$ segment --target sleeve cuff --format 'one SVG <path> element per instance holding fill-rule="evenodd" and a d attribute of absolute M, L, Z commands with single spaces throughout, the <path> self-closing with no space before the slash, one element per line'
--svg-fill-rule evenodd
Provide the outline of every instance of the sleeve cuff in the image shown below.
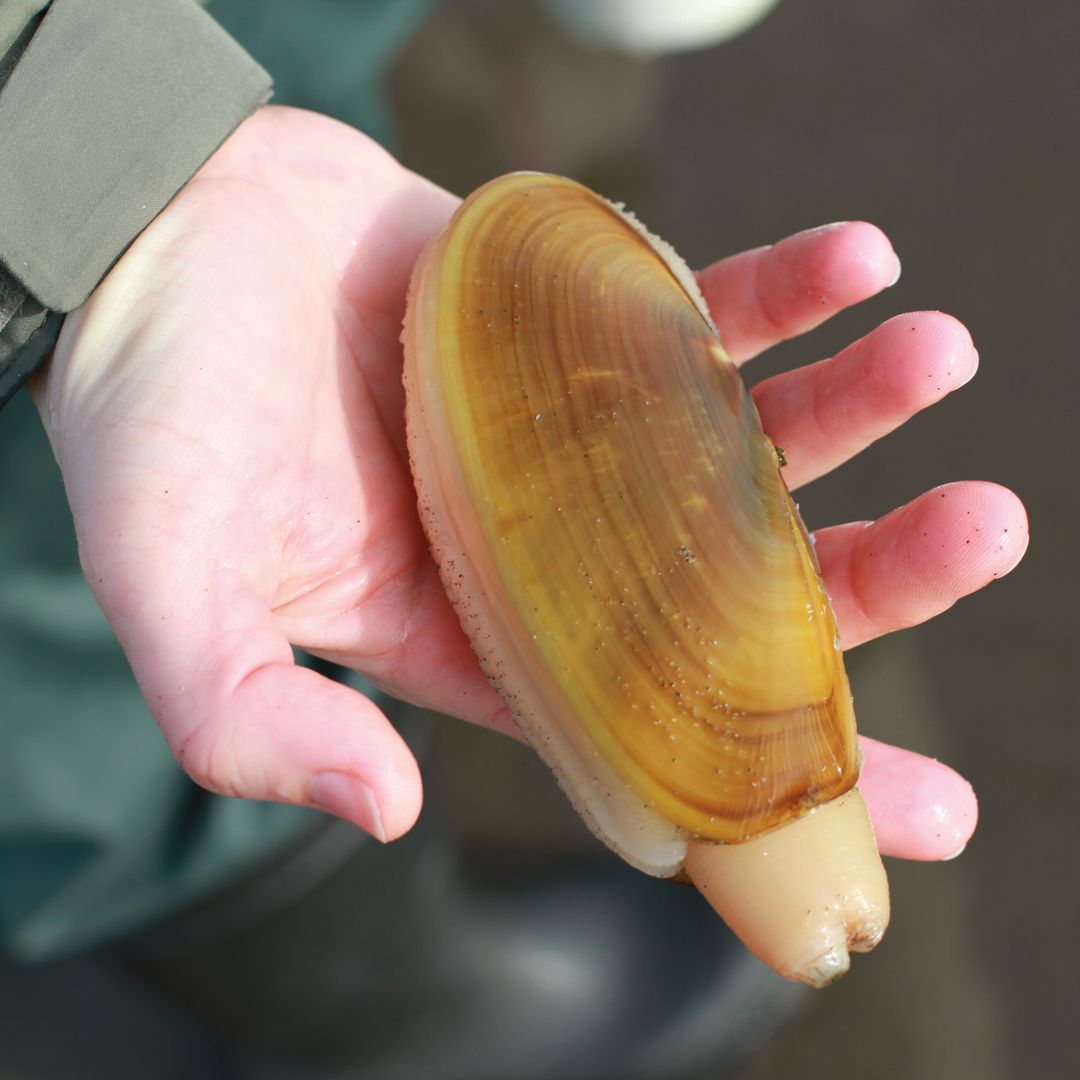
<path fill-rule="evenodd" d="M 8 290 L 21 290 L 27 298 L 0 328 L 0 400 L 4 399 L 8 368 L 27 366 L 17 355 L 51 325 L 53 338 L 61 320 L 47 318 L 49 312 L 65 313 L 79 306 L 131 243 L 244 118 L 270 98 L 271 78 L 192 0 L 53 0 L 0 92 L 0 261 Z"/>

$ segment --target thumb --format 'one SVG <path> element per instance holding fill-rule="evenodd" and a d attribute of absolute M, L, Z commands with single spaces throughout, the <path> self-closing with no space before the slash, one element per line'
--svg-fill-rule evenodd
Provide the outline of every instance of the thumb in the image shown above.
<path fill-rule="evenodd" d="M 196 783 L 219 794 L 321 808 L 356 824 L 382 842 L 407 833 L 417 818 L 422 800 L 422 785 L 415 757 L 380 709 L 362 694 L 295 663 L 291 649 L 266 602 L 241 583 L 223 584 L 204 590 L 186 588 L 167 571 L 150 577 L 152 584 L 123 606 L 102 604 L 124 646 L 138 682 L 177 761 Z"/>

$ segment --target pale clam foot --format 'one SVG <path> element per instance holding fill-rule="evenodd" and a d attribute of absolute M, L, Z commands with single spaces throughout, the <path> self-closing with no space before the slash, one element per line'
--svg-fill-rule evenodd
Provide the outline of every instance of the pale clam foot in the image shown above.
<path fill-rule="evenodd" d="M 684 869 L 714 909 L 757 957 L 784 976 L 819 988 L 829 984 L 849 969 L 849 952 L 867 952 L 881 940 L 889 921 L 888 885 L 863 799 L 857 789 L 783 828 L 746 843 L 729 845 L 691 843 Z"/>

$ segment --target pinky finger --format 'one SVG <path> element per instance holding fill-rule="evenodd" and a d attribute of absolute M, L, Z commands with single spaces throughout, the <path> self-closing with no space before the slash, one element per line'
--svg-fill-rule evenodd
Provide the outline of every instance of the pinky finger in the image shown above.
<path fill-rule="evenodd" d="M 867 805 L 880 851 L 884 855 L 914 860 L 931 861 L 954 858 L 963 851 L 977 824 L 978 810 L 975 795 L 969 783 L 947 765 L 916 753 L 863 737 L 860 741 L 864 760 L 859 786 Z"/>

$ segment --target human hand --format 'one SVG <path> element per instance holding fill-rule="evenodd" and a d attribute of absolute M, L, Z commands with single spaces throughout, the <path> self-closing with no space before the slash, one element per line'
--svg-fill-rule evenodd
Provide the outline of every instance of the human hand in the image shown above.
<path fill-rule="evenodd" d="M 386 840 L 408 831 L 420 807 L 421 783 L 415 760 L 373 702 L 293 662 L 291 645 L 357 669 L 395 696 L 512 733 L 510 715 L 484 678 L 444 594 L 418 521 L 405 448 L 399 335 L 410 269 L 422 247 L 448 219 L 456 200 L 399 166 L 363 136 L 313 114 L 270 108 L 245 123 L 136 242 L 81 310 L 68 318 L 49 368 L 33 389 L 65 479 L 85 571 L 176 758 L 198 783 L 225 794 L 323 806 Z M 817 548 L 846 647 L 927 618 L 1016 564 L 1027 541 L 1023 510 L 1013 495 L 990 484 L 956 484 L 931 493 L 871 525 L 857 523 L 817 533 Z M 971 376 L 976 356 L 964 329 L 944 315 L 925 313 L 892 320 L 831 360 L 769 380 L 754 391 L 767 431 L 789 454 L 788 481 L 793 487 L 825 472 Z M 882 289 L 894 277 L 895 256 L 876 228 L 857 224 L 821 229 L 715 264 L 700 279 L 731 356 L 740 362 Z M 883 853 L 940 859 L 962 846 L 975 824 L 975 802 L 965 781 L 936 762 L 864 739 L 864 790 Z"/>

